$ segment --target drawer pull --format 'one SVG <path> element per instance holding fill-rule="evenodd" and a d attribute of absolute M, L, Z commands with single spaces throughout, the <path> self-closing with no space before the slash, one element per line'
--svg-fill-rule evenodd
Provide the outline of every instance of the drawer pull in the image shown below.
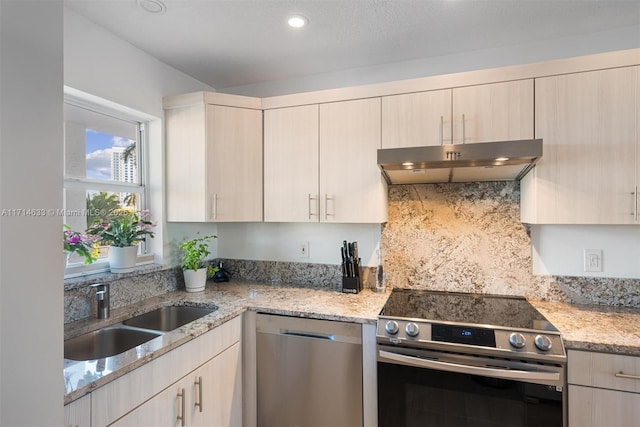
<path fill-rule="evenodd" d="M 615 373 L 615 377 L 621 378 L 630 379 L 640 380 L 640 375 L 638 375 L 626 374 L 621 371 L 619 373 Z"/>

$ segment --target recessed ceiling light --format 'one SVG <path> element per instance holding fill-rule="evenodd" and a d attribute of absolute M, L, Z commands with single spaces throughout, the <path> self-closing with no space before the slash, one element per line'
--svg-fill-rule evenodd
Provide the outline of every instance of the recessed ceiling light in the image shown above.
<path fill-rule="evenodd" d="M 160 0 L 138 0 L 139 7 L 145 11 L 150 13 L 157 14 L 166 12 L 167 8 L 165 4 Z"/>
<path fill-rule="evenodd" d="M 309 22 L 307 18 L 301 15 L 293 15 L 288 18 L 288 25 L 294 28 L 301 28 L 303 27 Z"/>
<path fill-rule="evenodd" d="M 495 161 L 507 161 L 510 159 L 507 157 L 500 157 L 495 159 L 497 160 Z"/>
<path fill-rule="evenodd" d="M 402 166 L 409 167 L 414 165 L 414 163 L 412 162 L 404 162 L 403 161 Z"/>

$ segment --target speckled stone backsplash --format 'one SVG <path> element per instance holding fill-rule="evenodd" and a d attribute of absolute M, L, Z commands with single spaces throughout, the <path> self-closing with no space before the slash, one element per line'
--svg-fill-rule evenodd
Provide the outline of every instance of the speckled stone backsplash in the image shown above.
<path fill-rule="evenodd" d="M 383 228 L 381 244 L 384 256 L 385 284 L 393 287 L 515 295 L 523 295 L 529 298 L 576 303 L 591 303 L 640 307 L 640 280 L 537 276 L 532 275 L 531 244 L 527 227 L 520 222 L 519 199 L 520 195 L 519 182 L 484 182 L 480 183 L 397 185 L 389 187 L 389 219 Z"/>
<path fill-rule="evenodd" d="M 287 262 L 228 259 L 223 261 L 225 267 L 231 274 L 233 279 L 253 281 L 262 281 L 276 285 L 287 284 L 339 290 L 342 286 L 341 271 L 341 265 Z M 361 275 L 363 282 L 363 287 L 375 287 L 376 267 L 361 267 Z"/>
<path fill-rule="evenodd" d="M 167 293 L 184 287 L 182 272 L 179 268 L 161 270 L 158 265 L 139 269 L 136 273 L 127 275 L 106 273 L 65 280 L 64 305 L 65 311 L 64 322 L 67 323 L 93 316 L 92 310 L 95 310 L 94 300 L 95 296 L 90 285 L 94 283 L 108 283 L 110 287 L 110 303 L 112 309 L 134 304 L 149 298 Z"/>

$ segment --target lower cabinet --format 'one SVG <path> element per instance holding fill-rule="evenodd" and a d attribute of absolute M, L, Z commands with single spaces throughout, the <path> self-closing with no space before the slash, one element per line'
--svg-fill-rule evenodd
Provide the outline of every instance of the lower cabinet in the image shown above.
<path fill-rule="evenodd" d="M 569 399 L 568 408 L 569 427 L 589 427 L 612 426 L 627 427 L 640 425 L 640 357 L 571 350 L 568 353 L 568 395 Z"/>
<path fill-rule="evenodd" d="M 74 401 L 64 407 L 65 422 L 65 426 L 70 427 L 89 427 L 91 424 L 91 395 L 86 395 L 81 398 Z"/>
<path fill-rule="evenodd" d="M 236 343 L 198 369 L 188 375 L 114 423 L 111 426 L 173 426 L 177 425 L 186 426 L 241 426 L 241 397 L 240 376 L 236 374 L 240 368 L 240 344 Z"/>
<path fill-rule="evenodd" d="M 65 407 L 67 425 L 80 427 L 129 426 L 242 426 L 242 351 L 241 342 L 242 320 L 239 316 L 180 346 L 109 383 Z M 90 414 L 90 423 L 85 420 Z"/>

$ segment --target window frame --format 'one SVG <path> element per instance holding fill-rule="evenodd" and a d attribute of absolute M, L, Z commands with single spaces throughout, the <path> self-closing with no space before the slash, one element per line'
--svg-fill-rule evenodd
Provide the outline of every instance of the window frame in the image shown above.
<path fill-rule="evenodd" d="M 69 177 L 63 174 L 63 191 L 69 188 L 74 189 L 94 190 L 112 192 L 130 192 L 139 194 L 140 199 L 137 204 L 139 210 L 148 209 L 150 205 L 149 191 L 149 157 L 148 153 L 149 135 L 149 123 L 156 118 L 102 98 L 79 91 L 64 85 L 64 92 L 63 103 L 132 123 L 137 125 L 137 136 L 136 157 L 138 173 L 138 183 L 116 182 L 89 178 Z M 109 261 L 105 258 L 88 265 L 81 263 L 74 263 L 67 266 L 64 271 L 64 277 L 69 278 L 104 272 L 109 272 Z M 137 261 L 137 266 L 152 264 L 154 260 L 154 254 L 150 252 L 148 245 L 143 240 L 140 244 L 140 250 Z"/>

